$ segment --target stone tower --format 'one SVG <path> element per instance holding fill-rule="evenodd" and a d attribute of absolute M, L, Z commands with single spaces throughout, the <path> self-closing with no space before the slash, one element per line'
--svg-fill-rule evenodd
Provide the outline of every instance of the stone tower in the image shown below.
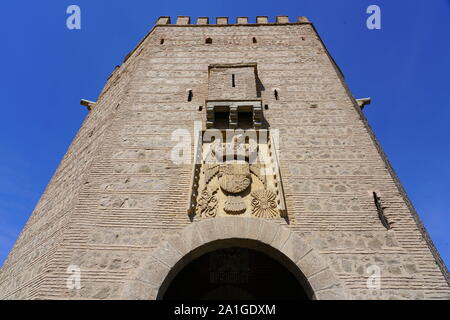
<path fill-rule="evenodd" d="M 221 16 L 211 25 L 206 17 L 192 24 L 189 17 L 178 17 L 176 24 L 161 16 L 150 32 L 112 73 L 96 102 L 83 101 L 90 111 L 0 272 L 0 299 L 154 299 L 193 298 L 380 299 L 448 299 L 450 291 L 448 272 L 360 110 L 366 100 L 355 100 L 344 81 L 341 72 L 326 49 L 312 24 L 303 16 L 293 23 L 285 16 L 278 16 L 273 24 L 265 17 L 257 17 L 256 23 L 249 23 L 247 17 L 238 17 L 234 25 Z"/>

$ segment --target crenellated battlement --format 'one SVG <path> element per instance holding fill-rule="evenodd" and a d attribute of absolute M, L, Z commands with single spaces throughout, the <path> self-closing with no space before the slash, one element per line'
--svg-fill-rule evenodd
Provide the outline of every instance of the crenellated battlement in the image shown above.
<path fill-rule="evenodd" d="M 167 16 L 161 16 L 156 20 L 156 25 L 172 25 L 176 26 L 185 25 L 198 25 L 203 26 L 208 25 L 212 26 L 237 25 L 256 25 L 279 24 L 307 24 L 311 23 L 307 17 L 301 16 L 297 17 L 296 21 L 291 22 L 288 16 L 276 16 L 275 22 L 270 22 L 268 16 L 256 16 L 256 22 L 249 22 L 249 17 L 236 17 L 235 21 L 231 21 L 228 17 L 216 17 L 213 24 L 208 17 L 198 17 L 194 23 L 189 16 L 178 16 L 175 23 L 171 23 L 171 17 Z"/>

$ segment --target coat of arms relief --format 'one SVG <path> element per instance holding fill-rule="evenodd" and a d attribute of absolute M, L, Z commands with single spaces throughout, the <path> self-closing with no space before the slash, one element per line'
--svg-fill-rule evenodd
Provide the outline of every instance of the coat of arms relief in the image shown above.
<path fill-rule="evenodd" d="M 239 144 L 237 138 L 228 143 L 216 140 L 212 141 L 203 141 L 198 149 L 200 163 L 194 168 L 193 183 L 188 211 L 190 215 L 199 218 L 207 218 L 230 215 L 239 216 L 251 216 L 271 219 L 285 217 L 286 211 L 277 160 L 271 140 L 265 143 L 257 143 L 251 139 Z"/>

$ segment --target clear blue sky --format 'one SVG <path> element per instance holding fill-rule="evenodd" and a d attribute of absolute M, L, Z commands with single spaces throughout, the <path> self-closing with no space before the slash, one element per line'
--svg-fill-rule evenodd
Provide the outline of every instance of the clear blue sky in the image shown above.
<path fill-rule="evenodd" d="M 355 97 L 372 97 L 372 104 L 366 108 L 365 114 L 446 263 L 450 265 L 450 148 L 450 0 L 401 1 L 367 0 L 307 0 L 173 1 L 42 0 L 38 1 L 2 0 L 0 14 L 1 48 L 0 52 L 1 70 L 0 84 L 2 121 L 0 129 L 0 265 L 2 264 L 85 117 L 87 112 L 78 104 L 81 98 L 95 100 L 112 70 L 151 28 L 158 16 L 169 15 L 174 20 L 177 15 L 206 16 L 213 18 L 217 16 L 249 16 L 252 22 L 257 15 L 268 15 L 273 22 L 276 15 L 307 16 L 313 21 L 329 50 L 342 70 Z M 80 5 L 82 12 L 82 30 L 72 32 L 66 28 L 66 8 L 71 4 Z M 371 4 L 380 5 L 382 12 L 382 29 L 371 31 L 366 28 L 366 8 Z"/>

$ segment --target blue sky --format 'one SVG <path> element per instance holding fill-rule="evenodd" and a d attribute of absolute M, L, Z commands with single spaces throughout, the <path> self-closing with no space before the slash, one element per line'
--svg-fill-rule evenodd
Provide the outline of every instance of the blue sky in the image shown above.
<path fill-rule="evenodd" d="M 380 142 L 447 265 L 450 264 L 449 226 L 450 222 L 450 148 L 450 101 L 450 0 L 416 1 L 347 0 L 243 1 L 167 1 L 47 0 L 33 1 L 3 0 L 0 12 L 0 31 L 2 42 L 0 87 L 3 119 L 0 130 L 0 265 L 2 264 L 80 126 L 87 113 L 78 103 L 81 98 L 95 100 L 112 70 L 151 28 L 158 16 L 169 15 L 174 20 L 177 15 L 206 16 L 213 18 L 217 16 L 249 16 L 252 22 L 257 15 L 268 15 L 273 22 L 276 15 L 307 16 L 313 21 L 327 47 L 344 73 L 347 82 L 355 97 L 372 97 L 372 104 L 365 109 L 365 113 Z M 368 30 L 366 26 L 366 8 L 372 4 L 380 5 L 382 15 L 382 30 Z M 82 29 L 75 31 L 66 29 L 66 8 L 73 3 L 81 7 Z"/>

